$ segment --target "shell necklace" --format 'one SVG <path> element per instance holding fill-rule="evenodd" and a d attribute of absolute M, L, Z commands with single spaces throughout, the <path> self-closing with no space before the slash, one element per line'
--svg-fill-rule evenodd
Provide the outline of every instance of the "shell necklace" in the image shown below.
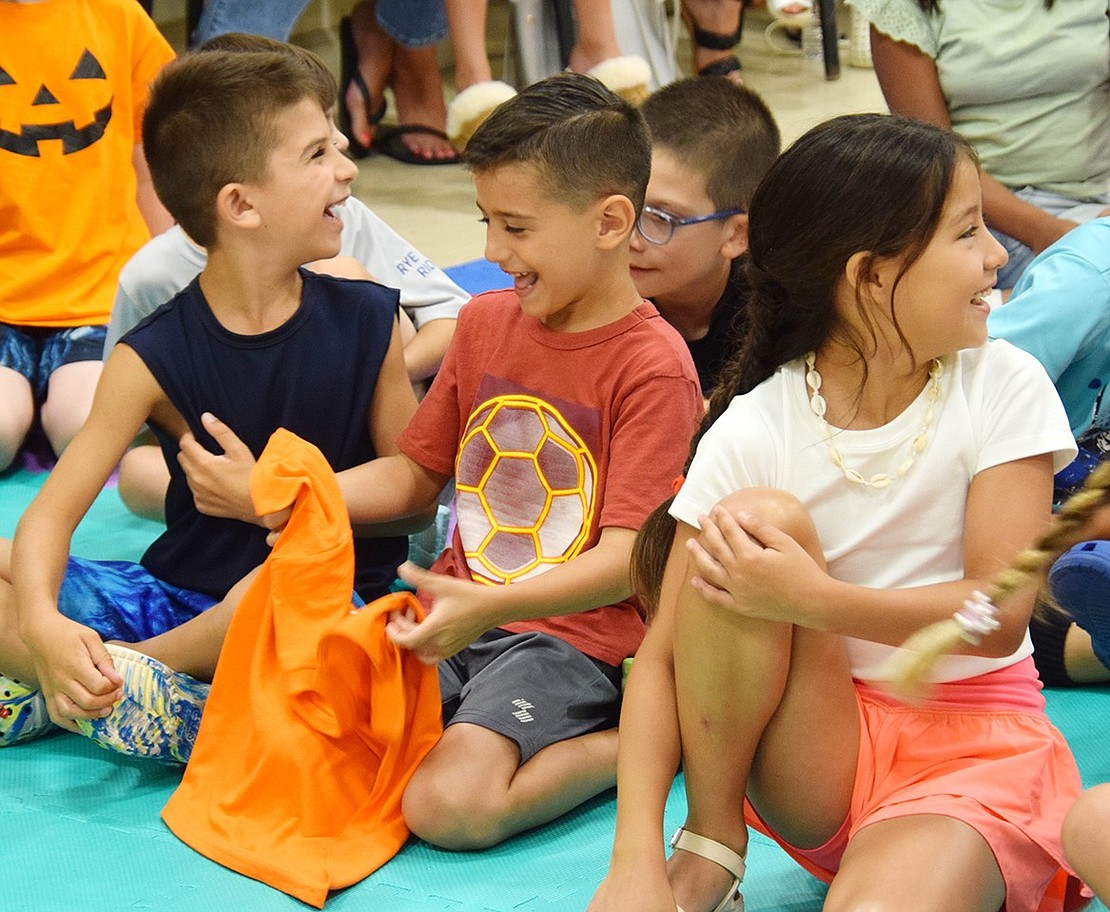
<path fill-rule="evenodd" d="M 805 379 L 810 392 L 810 407 L 821 423 L 823 436 L 830 461 L 841 470 L 849 482 L 863 486 L 878 489 L 907 474 L 915 463 L 916 458 L 925 448 L 928 442 L 928 430 L 934 418 L 934 408 L 942 394 L 941 381 L 944 371 L 942 359 L 934 359 L 929 371 L 930 382 L 926 394 L 928 405 L 920 430 L 911 441 L 910 452 L 893 473 L 877 473 L 866 479 L 859 471 L 847 467 L 839 450 L 831 441 L 834 431 L 824 418 L 827 408 L 826 402 L 820 392 L 822 378 L 815 366 L 815 352 L 811 351 L 805 355 L 806 374 Z"/>

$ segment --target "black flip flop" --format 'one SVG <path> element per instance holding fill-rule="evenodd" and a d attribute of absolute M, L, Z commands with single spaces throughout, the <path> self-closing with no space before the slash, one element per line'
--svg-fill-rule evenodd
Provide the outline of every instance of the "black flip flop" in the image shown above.
<path fill-rule="evenodd" d="M 355 158 L 363 158 L 370 154 L 370 146 L 363 146 L 352 133 L 350 116 L 346 103 L 347 88 L 352 84 L 358 89 L 365 106 L 371 127 L 377 125 L 386 114 L 386 102 L 384 96 L 379 106 L 375 111 L 369 90 L 358 69 L 358 56 L 357 47 L 354 41 L 349 17 L 343 17 L 340 22 L 340 69 L 341 73 L 338 102 L 338 118 L 340 130 L 347 136 L 349 142 L 348 153 Z"/>
<path fill-rule="evenodd" d="M 440 130 L 425 125 L 412 124 L 408 125 L 379 127 L 374 136 L 372 145 L 374 149 L 382 154 L 407 164 L 422 165 L 442 165 L 459 163 L 461 156 L 456 151 L 451 158 L 428 158 L 415 153 L 404 143 L 404 136 L 412 134 L 430 135 L 448 141 L 446 134 Z"/>

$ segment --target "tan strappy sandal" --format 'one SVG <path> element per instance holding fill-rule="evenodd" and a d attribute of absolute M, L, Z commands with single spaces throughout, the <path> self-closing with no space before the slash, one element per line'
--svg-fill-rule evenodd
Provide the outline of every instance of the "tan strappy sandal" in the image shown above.
<path fill-rule="evenodd" d="M 716 863 L 733 876 L 733 884 L 712 912 L 744 912 L 744 901 L 739 889 L 744 877 L 746 867 L 744 858 L 721 843 L 691 832 L 680 826 L 670 840 L 670 844 L 673 849 L 686 851 L 700 856 Z M 684 912 L 680 907 L 676 907 L 677 912 Z"/>

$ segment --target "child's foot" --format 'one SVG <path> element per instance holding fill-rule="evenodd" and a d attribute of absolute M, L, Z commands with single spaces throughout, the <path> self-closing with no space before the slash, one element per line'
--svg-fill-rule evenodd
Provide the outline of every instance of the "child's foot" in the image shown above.
<path fill-rule="evenodd" d="M 31 688 L 16 680 L 0 675 L 0 747 L 9 746 L 18 742 L 30 740 L 50 731 L 53 726 L 48 714 L 45 700 L 40 690 Z"/>
<path fill-rule="evenodd" d="M 1110 540 L 1087 541 L 1073 547 L 1056 561 L 1049 572 L 1049 588 L 1056 601 L 1071 617 L 1076 624 L 1090 635 L 1095 656 L 1103 666 L 1110 669 Z"/>
<path fill-rule="evenodd" d="M 110 643 L 105 645 L 116 669 L 123 678 L 124 697 L 115 705 L 111 714 L 103 719 L 77 720 L 79 731 L 103 747 L 133 756 L 183 763 L 188 761 L 199 727 L 202 712 L 210 689 L 208 685 L 187 675 L 175 672 L 163 663 L 129 648 Z"/>
<path fill-rule="evenodd" d="M 680 827 L 670 841 L 675 851 L 668 862 L 668 875 L 680 912 L 700 912 L 704 909 L 714 912 L 744 912 L 744 902 L 739 890 L 746 869 L 743 857 L 721 843 L 698 835 Z"/>

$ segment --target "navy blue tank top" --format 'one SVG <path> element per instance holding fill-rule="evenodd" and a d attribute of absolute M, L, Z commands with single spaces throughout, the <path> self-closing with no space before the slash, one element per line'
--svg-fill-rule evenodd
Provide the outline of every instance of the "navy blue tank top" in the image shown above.
<path fill-rule="evenodd" d="M 400 292 L 371 282 L 339 279 L 301 270 L 304 285 L 300 309 L 280 327 L 262 334 L 241 335 L 228 331 L 214 317 L 196 280 L 122 338 L 140 356 L 199 442 L 214 453 L 222 452 L 201 425 L 200 416 L 207 410 L 225 422 L 258 458 L 273 431 L 282 426 L 318 447 L 337 473 L 376 457 L 369 431 L 369 415 L 379 370 L 387 352 Z M 178 441 L 173 435 L 152 424 L 172 476 L 166 500 L 167 529 L 147 550 L 140 562 L 160 580 L 221 599 L 229 588 L 267 557 L 266 530 L 256 525 L 205 516 L 196 510 L 184 473 L 177 461 Z M 406 537 L 355 539 L 356 589 L 367 599 L 386 593 L 407 550 Z"/>

